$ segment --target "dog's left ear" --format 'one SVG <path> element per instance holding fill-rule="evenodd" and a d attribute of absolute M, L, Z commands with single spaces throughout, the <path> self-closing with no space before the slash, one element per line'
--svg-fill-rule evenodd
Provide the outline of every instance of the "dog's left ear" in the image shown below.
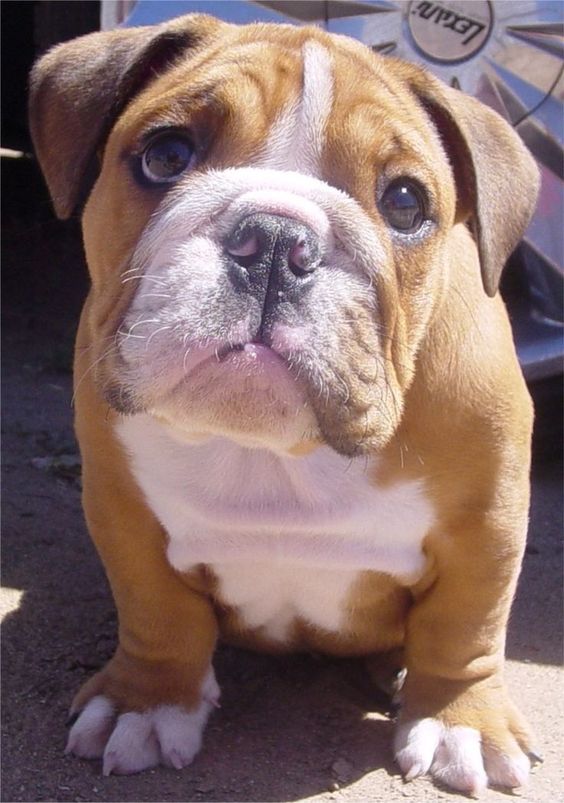
<path fill-rule="evenodd" d="M 508 258 L 519 242 L 529 222 L 535 207 L 540 182 L 538 169 L 533 157 L 510 125 L 498 114 L 477 100 L 432 78 L 421 71 L 412 83 L 412 88 L 436 127 L 452 165 L 457 189 L 457 220 L 468 220 L 477 244 L 484 288 L 489 296 L 494 296 L 497 291 L 502 270 Z"/>

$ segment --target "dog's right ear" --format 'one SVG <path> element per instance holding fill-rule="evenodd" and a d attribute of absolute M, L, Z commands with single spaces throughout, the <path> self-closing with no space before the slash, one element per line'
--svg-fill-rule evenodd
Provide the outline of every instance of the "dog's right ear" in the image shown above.
<path fill-rule="evenodd" d="M 194 48 L 213 37 L 226 24 L 205 15 L 188 15 L 160 25 L 93 33 L 56 46 L 39 59 L 31 72 L 29 113 L 31 133 L 37 156 L 46 180 L 57 216 L 66 220 L 85 199 L 97 177 L 98 169 L 96 154 L 103 145 L 115 121 L 130 99 L 154 77 L 164 72 L 186 50 Z"/>

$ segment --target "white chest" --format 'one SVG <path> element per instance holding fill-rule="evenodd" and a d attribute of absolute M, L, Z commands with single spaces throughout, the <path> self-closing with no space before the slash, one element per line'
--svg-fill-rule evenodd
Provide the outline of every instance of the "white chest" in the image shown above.
<path fill-rule="evenodd" d="M 219 579 L 221 599 L 236 608 L 248 627 L 266 627 L 272 638 L 283 638 L 286 627 L 296 615 L 326 630 L 338 631 L 352 585 L 361 571 L 375 570 L 401 578 L 414 578 L 423 571 L 425 560 L 420 546 L 434 519 L 432 507 L 418 482 L 408 481 L 382 489 L 369 479 L 369 468 L 364 459 L 348 460 L 325 446 L 304 457 L 285 457 L 266 450 L 244 448 L 228 439 L 216 438 L 194 443 L 186 441 L 169 428 L 150 417 L 143 415 L 121 420 L 117 432 L 131 459 L 133 472 L 151 508 L 169 535 L 167 555 L 172 567 L 183 572 L 202 562 L 210 566 Z"/>

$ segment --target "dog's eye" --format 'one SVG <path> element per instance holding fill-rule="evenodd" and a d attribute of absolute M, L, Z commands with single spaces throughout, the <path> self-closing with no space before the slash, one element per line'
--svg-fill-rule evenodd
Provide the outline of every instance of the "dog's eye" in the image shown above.
<path fill-rule="evenodd" d="M 425 195 L 422 189 L 415 181 L 405 178 L 400 178 L 391 182 L 384 191 L 381 197 L 379 205 L 380 211 L 390 226 L 400 232 L 405 234 L 417 232 L 426 220 L 426 202 Z"/>
<path fill-rule="evenodd" d="M 141 156 L 141 165 L 144 176 L 153 183 L 166 183 L 176 181 L 191 165 L 194 158 L 195 149 L 188 137 L 177 133 L 160 134 L 148 144 Z"/>

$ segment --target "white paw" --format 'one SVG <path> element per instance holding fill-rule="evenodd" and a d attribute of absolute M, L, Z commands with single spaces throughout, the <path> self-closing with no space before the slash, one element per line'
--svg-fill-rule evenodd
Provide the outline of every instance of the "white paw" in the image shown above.
<path fill-rule="evenodd" d="M 436 719 L 424 718 L 403 724 L 397 729 L 395 741 L 395 757 L 407 781 L 430 772 L 435 779 L 452 788 L 470 795 L 479 795 L 489 784 L 512 788 L 524 785 L 528 778 L 530 765 L 527 757 L 517 748 L 511 755 L 497 751 L 481 743 L 480 733 L 473 728 L 461 726 L 448 727 Z"/>
<path fill-rule="evenodd" d="M 191 762 L 201 747 L 202 734 L 210 712 L 217 703 L 220 694 L 212 669 L 202 685 L 202 699 L 198 707 L 190 712 L 178 705 L 161 705 L 141 713 L 129 712 L 116 716 L 111 702 L 106 697 L 100 696 L 92 698 L 78 717 L 69 734 L 66 751 L 82 758 L 103 758 L 103 775 L 118 774 L 130 774 L 162 764 L 179 770 Z"/>

